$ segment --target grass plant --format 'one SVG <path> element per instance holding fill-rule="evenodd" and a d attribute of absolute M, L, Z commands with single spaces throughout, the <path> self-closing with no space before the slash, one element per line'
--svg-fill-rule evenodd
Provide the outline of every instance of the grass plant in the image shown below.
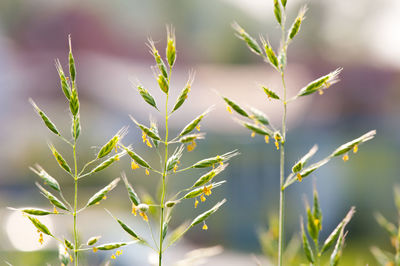
<path fill-rule="evenodd" d="M 196 141 L 204 139 L 206 134 L 200 132 L 200 124 L 213 108 L 211 107 L 190 121 L 175 137 L 171 137 L 169 126 L 171 117 L 182 107 L 189 95 L 194 78 L 194 73 L 190 72 L 188 80 L 175 101 L 174 105 L 170 106 L 171 79 L 176 59 L 176 43 L 173 27 L 167 27 L 167 43 L 164 61 L 156 47 L 153 40 L 149 39 L 148 44 L 149 50 L 155 61 L 153 69 L 155 79 L 164 96 L 164 107 L 159 109 L 161 105 L 142 84 L 137 84 L 137 90 L 144 101 L 165 117 L 163 126 L 164 136 L 160 136 L 156 121 L 150 121 L 148 126 L 139 122 L 131 115 L 131 119 L 141 132 L 143 143 L 150 149 L 159 156 L 160 162 L 159 167 L 154 166 L 141 156 L 130 146 L 125 146 L 119 142 L 119 148 L 128 154 L 131 159 L 131 167 L 134 175 L 138 175 L 141 167 L 146 175 L 154 174 L 159 176 L 160 192 L 156 200 L 145 200 L 145 195 L 139 195 L 134 189 L 138 184 L 131 185 L 125 173 L 122 175 L 132 206 L 132 212 L 136 217 L 138 213 L 148 226 L 152 239 L 146 239 L 138 234 L 125 222 L 113 216 L 120 226 L 132 239 L 136 240 L 154 250 L 158 256 L 158 265 L 163 265 L 163 255 L 167 249 L 177 241 L 190 229 L 201 223 L 203 230 L 207 230 L 206 220 L 213 214 L 225 203 L 225 199 L 218 202 L 212 208 L 201 213 L 188 223 L 184 223 L 173 230 L 169 228 L 170 222 L 174 220 L 173 211 L 176 206 L 187 200 L 193 200 L 194 208 L 198 208 L 199 203 L 205 201 L 207 197 L 211 195 L 213 190 L 222 185 L 225 181 L 216 181 L 217 177 L 228 165 L 227 161 L 239 153 L 235 150 L 204 159 L 192 164 L 185 165 L 183 160 L 185 149 L 189 152 L 194 150 L 197 145 Z M 171 178 L 177 179 L 177 174 L 194 169 L 208 170 L 193 181 L 192 186 L 176 191 L 168 190 L 168 183 Z M 154 223 L 158 224 L 158 229 L 153 227 Z"/>
<path fill-rule="evenodd" d="M 375 216 L 377 223 L 389 234 L 390 238 L 390 242 L 393 249 L 392 252 L 382 250 L 382 249 L 376 246 L 371 247 L 371 252 L 375 258 L 379 265 L 386 266 L 395 266 L 400 265 L 400 187 L 395 185 L 394 190 L 394 201 L 396 206 L 397 212 L 397 217 L 398 221 L 396 225 L 388 220 L 380 213 L 376 213 Z"/>
<path fill-rule="evenodd" d="M 59 75 L 62 92 L 63 92 L 69 105 L 71 120 L 71 136 L 69 137 L 60 131 L 45 112 L 31 99 L 29 100 L 35 110 L 47 128 L 57 137 L 59 141 L 65 143 L 71 150 L 72 168 L 68 159 L 57 150 L 56 145 L 49 142 L 48 146 L 57 163 L 64 172 L 64 176 L 68 176 L 73 183 L 74 191 L 72 199 L 68 199 L 64 196 L 62 187 L 58 180 L 63 179 L 62 175 L 57 176 L 57 178 L 50 174 L 38 164 L 30 168 L 40 179 L 42 184 L 35 182 L 40 192 L 49 202 L 53 209 L 49 210 L 34 208 L 25 208 L 13 209 L 21 212 L 30 220 L 37 230 L 39 237 L 39 241 L 42 245 L 44 241 L 43 235 L 47 235 L 59 242 L 59 258 L 62 265 L 68 265 L 70 261 L 73 265 L 78 265 L 79 259 L 79 253 L 92 249 L 97 250 L 108 250 L 129 244 L 129 242 L 111 243 L 95 246 L 100 237 L 96 236 L 90 238 L 84 243 L 80 242 L 78 227 L 78 215 L 88 208 L 99 204 L 102 200 L 106 199 L 108 193 L 115 188 L 120 180 L 120 178 L 116 178 L 93 195 L 87 199 L 86 203 L 82 205 L 78 193 L 79 182 L 84 178 L 91 176 L 107 168 L 116 162 L 122 157 L 126 155 L 126 151 L 117 152 L 118 144 L 127 132 L 126 126 L 120 130 L 105 144 L 100 148 L 95 158 L 87 163 L 81 168 L 79 168 L 77 150 L 79 144 L 78 140 L 81 133 L 80 104 L 78 94 L 76 78 L 77 74 L 74 57 L 72 51 L 71 40 L 69 37 L 69 54 L 68 58 L 69 76 L 66 75 L 59 60 L 56 60 L 56 67 Z M 55 215 L 72 216 L 71 226 L 73 232 L 71 237 L 58 236 L 49 230 L 48 226 L 40 220 L 40 216 Z"/>
<path fill-rule="evenodd" d="M 269 87 L 264 85 L 260 85 L 268 100 L 281 102 L 282 109 L 281 127 L 279 128 L 271 124 L 266 114 L 261 111 L 254 108 L 246 109 L 242 107 L 233 100 L 223 96 L 228 112 L 231 113 L 234 111 L 245 120 L 236 119 L 237 122 L 246 128 L 251 131 L 251 136 L 259 135 L 264 137 L 266 144 L 273 138 L 276 149 L 280 151 L 279 202 L 278 243 L 278 250 L 277 263 L 279 266 L 284 265 L 283 258 L 284 251 L 285 223 L 285 193 L 287 188 L 296 182 L 300 182 L 316 170 L 327 163 L 333 158 L 340 156 L 346 161 L 349 160 L 349 153 L 352 149 L 355 154 L 358 151 L 359 145 L 373 138 L 376 132 L 373 130 L 353 140 L 342 145 L 325 158 L 312 164 L 308 165 L 308 162 L 318 149 L 316 145 L 311 148 L 307 153 L 294 163 L 289 174 L 286 173 L 285 161 L 285 157 L 287 134 L 287 116 L 288 106 L 293 102 L 301 99 L 307 96 L 317 94 L 323 95 L 325 90 L 339 81 L 339 75 L 343 68 L 338 68 L 310 82 L 299 90 L 297 94 L 292 96 L 287 94 L 286 78 L 287 52 L 289 46 L 299 32 L 305 18 L 305 14 L 307 10 L 305 6 L 299 9 L 298 14 L 289 28 L 286 27 L 287 14 L 286 10 L 287 0 L 273 0 L 275 18 L 281 31 L 280 47 L 276 53 L 268 39 L 261 35 L 258 41 L 249 34 L 236 22 L 232 25 L 237 36 L 245 42 L 250 50 L 261 58 L 267 64 L 271 66 L 281 78 L 282 88 L 280 93 Z"/>

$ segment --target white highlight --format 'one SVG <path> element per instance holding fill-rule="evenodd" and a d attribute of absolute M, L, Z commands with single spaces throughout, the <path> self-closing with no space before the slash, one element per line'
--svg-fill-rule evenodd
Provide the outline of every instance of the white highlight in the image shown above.
<path fill-rule="evenodd" d="M 36 228 L 27 217 L 24 217 L 22 213 L 18 211 L 13 211 L 10 215 L 4 224 L 5 230 L 10 241 L 13 247 L 18 250 L 23 251 L 33 251 L 38 250 L 44 247 L 49 243 L 50 237 L 44 234 L 43 239 L 44 239 L 43 246 L 39 242 L 39 234 Z M 38 219 L 48 227 L 50 231 L 52 231 L 53 225 L 51 219 L 48 217 L 39 217 Z"/>

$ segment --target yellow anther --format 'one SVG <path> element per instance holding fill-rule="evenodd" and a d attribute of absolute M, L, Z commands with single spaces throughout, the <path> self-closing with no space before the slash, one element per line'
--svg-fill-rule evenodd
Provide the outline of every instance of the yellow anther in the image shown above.
<path fill-rule="evenodd" d="M 173 170 L 173 171 L 175 174 L 178 168 L 178 165 L 176 164 L 175 163 Z"/>
<path fill-rule="evenodd" d="M 194 150 L 197 145 L 195 141 L 193 140 L 187 147 L 187 149 L 189 152 Z"/>
<path fill-rule="evenodd" d="M 70 254 L 70 258 L 71 264 L 73 262 L 73 258 Z"/>
<path fill-rule="evenodd" d="M 116 155 L 115 158 L 116 161 L 120 161 L 118 160 L 120 159 L 118 155 Z"/>
<path fill-rule="evenodd" d="M 269 136 L 267 135 L 265 135 L 264 140 L 265 138 L 265 143 L 269 143 Z"/>
<path fill-rule="evenodd" d="M 200 131 L 200 125 L 199 123 L 196 127 L 197 131 Z"/>
<path fill-rule="evenodd" d="M 98 250 L 98 248 L 94 247 L 93 246 L 93 251 L 95 254 Z"/>
<path fill-rule="evenodd" d="M 204 222 L 203 228 L 202 226 L 202 230 L 207 230 L 208 228 L 208 227 Z"/>
<path fill-rule="evenodd" d="M 357 153 L 358 151 L 358 145 L 356 144 L 353 148 L 353 153 Z"/>
<path fill-rule="evenodd" d="M 43 235 L 41 232 L 39 235 L 39 240 L 38 240 L 41 245 L 43 245 L 44 242 Z"/>
<path fill-rule="evenodd" d="M 132 204 L 132 215 L 133 213 L 136 217 L 137 213 L 137 208 L 135 204 L 133 202 Z"/>
<path fill-rule="evenodd" d="M 103 200 L 106 200 L 107 198 L 107 196 L 105 196 L 104 195 Z"/>
<path fill-rule="evenodd" d="M 144 144 L 147 140 L 147 135 L 143 130 L 142 134 L 142 138 Z"/>
<path fill-rule="evenodd" d="M 349 160 L 349 158 L 348 154 L 345 154 L 342 158 L 344 162 L 345 162 Z"/>
<path fill-rule="evenodd" d="M 200 199 L 202 202 L 206 201 L 206 199 L 203 193 L 200 197 Z"/>
<path fill-rule="evenodd" d="M 199 202 L 196 198 L 194 205 L 195 208 L 197 208 L 197 207 L 199 203 Z"/>
<path fill-rule="evenodd" d="M 299 181 L 301 182 L 302 181 L 302 177 L 300 173 L 297 173 L 296 175 Z"/>
<path fill-rule="evenodd" d="M 152 148 L 152 146 L 151 142 L 147 139 L 146 141 L 146 145 L 151 148 Z"/>
<path fill-rule="evenodd" d="M 255 132 L 252 132 L 251 135 L 252 138 L 256 137 L 255 136 Z"/>
<path fill-rule="evenodd" d="M 53 209 L 53 213 L 58 214 L 59 213 L 56 208 L 55 206 Z"/>
<path fill-rule="evenodd" d="M 324 84 L 326 88 L 329 88 L 331 85 L 331 83 L 327 82 L 324 83 Z"/>
<path fill-rule="evenodd" d="M 277 141 L 275 141 L 275 145 L 277 150 L 279 150 L 280 146 L 279 148 L 279 142 Z"/>
<path fill-rule="evenodd" d="M 148 176 L 150 173 L 148 169 L 146 167 L 145 172 L 145 174 Z"/>
<path fill-rule="evenodd" d="M 142 212 L 138 213 L 140 214 L 141 217 L 142 215 L 143 221 L 144 219 L 147 223 L 148 221 L 148 217 L 146 213 Z"/>
<path fill-rule="evenodd" d="M 204 185 L 203 191 L 206 196 L 212 195 L 211 194 L 212 192 L 211 191 L 212 185 L 208 186 L 209 187 L 205 186 Z"/>
<path fill-rule="evenodd" d="M 116 257 L 113 253 L 111 256 L 111 259 L 116 259 Z"/>
<path fill-rule="evenodd" d="M 131 166 L 132 170 L 138 169 L 139 167 L 139 166 L 133 159 L 131 162 Z"/>
<path fill-rule="evenodd" d="M 323 95 L 324 93 L 325 92 L 321 89 L 319 89 L 319 95 Z"/>
<path fill-rule="evenodd" d="M 230 114 L 232 114 L 232 110 L 230 106 L 228 105 L 227 104 L 226 109 Z"/>

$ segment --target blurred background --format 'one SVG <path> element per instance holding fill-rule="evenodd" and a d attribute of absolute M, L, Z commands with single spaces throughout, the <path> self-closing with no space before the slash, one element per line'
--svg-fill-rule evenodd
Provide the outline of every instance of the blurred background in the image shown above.
<path fill-rule="evenodd" d="M 149 35 L 154 39 L 159 50 L 164 53 L 166 35 L 165 26 L 171 23 L 176 29 L 178 59 L 172 82 L 172 100 L 176 97 L 185 84 L 190 70 L 196 70 L 196 78 L 187 102 L 171 119 L 171 129 L 176 133 L 196 116 L 213 104 L 216 108 L 202 123 L 202 131 L 207 132 L 207 140 L 199 141 L 197 149 L 187 154 L 181 165 L 188 165 L 206 157 L 238 149 L 241 155 L 231 160 L 230 166 L 218 177 L 229 181 L 196 210 L 189 200 L 176 209 L 172 228 L 193 217 L 225 197 L 228 203 L 207 222 L 209 229 L 205 233 L 199 226 L 190 231 L 182 242 L 169 250 L 167 256 L 168 266 L 183 258 L 191 249 L 220 245 L 225 248 L 222 253 L 208 260 L 208 265 L 254 265 L 252 254 L 263 257 L 258 232 L 268 229 L 269 221 L 278 212 L 279 156 L 273 144 L 265 144 L 261 137 L 250 138 L 250 132 L 233 121 L 215 90 L 244 105 L 252 105 L 268 114 L 272 122 L 279 126 L 281 114 L 281 106 L 266 99 L 259 84 L 281 91 L 280 77 L 235 37 L 230 25 L 237 20 L 254 38 L 260 33 L 268 37 L 275 49 L 279 46 L 280 31 L 273 16 L 271 0 L 209 0 L 195 1 L 179 0 L 157 1 L 124 0 L 46 1 L 0 0 L 0 7 L 0 182 L 0 264 L 6 261 L 14 265 L 57 265 L 57 244 L 51 239 L 40 249 L 35 230 L 5 207 L 33 207 L 49 208 L 47 200 L 40 195 L 33 183 L 39 179 L 27 168 L 38 163 L 59 180 L 68 198 L 72 196 L 72 182 L 55 163 L 47 146 L 49 140 L 70 160 L 69 149 L 46 129 L 27 101 L 31 96 L 66 136 L 70 132 L 68 106 L 60 88 L 54 61 L 57 57 L 67 70 L 67 35 L 71 34 L 78 74 L 77 79 L 80 98 L 82 131 L 78 149 L 80 165 L 93 158 L 100 147 L 123 126 L 130 125 L 129 133 L 123 140 L 123 144 L 132 144 L 139 153 L 150 161 L 156 162 L 158 157 L 141 142 L 141 133 L 130 121 L 128 114 L 147 124 L 150 111 L 158 122 L 162 134 L 163 118 L 142 101 L 132 82 L 139 80 L 158 100 L 162 96 L 150 67 L 154 62 L 145 44 Z M 293 95 L 310 81 L 342 66 L 341 82 L 328 89 L 325 94 L 306 97 L 290 105 L 288 111 L 287 162 L 289 167 L 316 143 L 320 148 L 316 160 L 324 157 L 338 146 L 376 128 L 377 138 L 360 147 L 360 152 L 345 163 L 338 158 L 302 182 L 288 188 L 286 216 L 287 239 L 300 232 L 299 217 L 304 214 L 304 197 L 311 201 L 313 183 L 318 189 L 324 218 L 323 227 L 325 238 L 353 205 L 358 211 L 350 224 L 343 265 L 376 265 L 368 248 L 376 245 L 392 250 L 387 234 L 376 224 L 373 214 L 379 211 L 395 223 L 397 218 L 393 201 L 393 185 L 397 183 L 400 148 L 400 36 L 398 30 L 400 23 L 400 2 L 395 0 L 337 0 L 333 1 L 306 1 L 309 11 L 300 31 L 289 48 L 287 74 L 289 94 Z M 140 231 L 148 232 L 141 220 L 130 215 L 130 203 L 122 185 L 112 192 L 106 201 L 82 214 L 78 220 L 82 241 L 94 235 L 102 235 L 102 242 L 121 241 L 128 239 L 104 209 L 110 209 Z M 130 181 L 138 191 L 155 194 L 159 176 L 146 176 L 142 168 L 132 173 L 129 167 L 129 160 L 125 158 L 118 164 L 81 182 L 79 201 L 84 204 L 91 195 L 125 170 Z M 153 256 L 148 249 L 130 245 L 113 265 L 147 265 Z M 53 218 L 47 222 L 58 235 L 70 236 L 72 220 Z M 171 178 L 170 189 L 184 188 L 203 172 L 193 172 Z M 101 265 L 112 253 L 86 254 L 82 261 L 88 265 Z M 289 25 L 304 1 L 288 0 Z"/>

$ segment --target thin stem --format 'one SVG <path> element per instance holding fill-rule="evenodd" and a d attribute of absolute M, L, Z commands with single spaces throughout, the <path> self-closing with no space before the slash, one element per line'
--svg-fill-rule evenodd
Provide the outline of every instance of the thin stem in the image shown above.
<path fill-rule="evenodd" d="M 146 221 L 147 224 L 149 228 L 150 234 L 151 232 L 151 237 L 155 246 L 156 247 L 157 247 L 157 243 L 154 236 L 152 228 L 149 222 L 150 221 Z"/>
<path fill-rule="evenodd" d="M 284 71 L 284 66 L 281 70 L 281 75 L 283 91 L 283 104 L 282 127 L 282 137 L 280 155 L 280 190 L 279 213 L 279 229 L 278 252 L 278 265 L 282 266 L 284 247 L 284 232 L 285 210 L 285 192 L 284 188 L 285 170 L 285 154 L 286 132 L 286 127 L 287 105 L 287 91 L 285 82 Z M 281 51 L 286 57 L 287 44 L 285 38 L 285 29 L 286 13 L 284 9 L 283 11 L 281 28 L 282 34 L 281 40 L 282 44 Z"/>
<path fill-rule="evenodd" d="M 164 213 L 164 207 L 165 209 L 164 203 L 166 195 L 166 181 L 167 171 L 168 149 L 168 136 L 169 132 L 168 127 L 168 121 L 169 117 L 168 113 L 168 109 L 169 89 L 166 94 L 165 111 L 165 147 L 164 166 L 162 176 L 162 194 L 160 208 L 161 208 L 160 219 L 160 228 L 159 249 L 159 266 L 163 265 L 162 264 L 163 244 L 163 233 Z M 171 66 L 169 70 L 168 81 L 168 88 L 170 84 L 170 83 L 172 68 Z"/>
<path fill-rule="evenodd" d="M 72 208 L 72 207 L 68 201 L 66 199 L 61 191 L 60 190 L 60 194 L 59 192 L 61 198 L 67 205 L 69 209 L 68 211 L 71 212 Z"/>
<path fill-rule="evenodd" d="M 84 171 L 86 168 L 87 167 L 98 160 L 98 158 L 96 158 L 90 161 L 91 162 L 86 163 L 78 175 L 78 176 L 82 176 L 81 175 Z"/>
<path fill-rule="evenodd" d="M 72 147 L 73 147 L 73 144 L 62 136 L 63 135 L 57 135 L 59 138 Z"/>
<path fill-rule="evenodd" d="M 279 215 L 279 234 L 278 253 L 279 261 L 278 265 L 280 266 L 282 265 L 283 249 L 284 227 L 284 221 L 285 199 L 285 191 L 283 187 L 284 185 L 284 179 L 285 175 L 284 171 L 285 155 L 286 130 L 286 116 L 287 112 L 286 95 L 286 88 L 283 71 L 281 75 L 282 77 L 282 81 L 284 92 L 283 112 L 282 123 L 282 137 L 283 139 L 281 144 L 280 159 L 280 192 Z"/>
<path fill-rule="evenodd" d="M 77 166 L 76 147 L 76 141 L 74 141 L 73 149 L 74 165 L 75 169 L 74 184 L 75 187 L 74 192 L 74 206 L 73 219 L 74 227 L 73 225 L 74 237 L 74 265 L 77 266 L 78 264 L 78 245 L 77 226 L 77 204 L 78 199 L 77 195 L 78 191 L 78 171 Z"/>

